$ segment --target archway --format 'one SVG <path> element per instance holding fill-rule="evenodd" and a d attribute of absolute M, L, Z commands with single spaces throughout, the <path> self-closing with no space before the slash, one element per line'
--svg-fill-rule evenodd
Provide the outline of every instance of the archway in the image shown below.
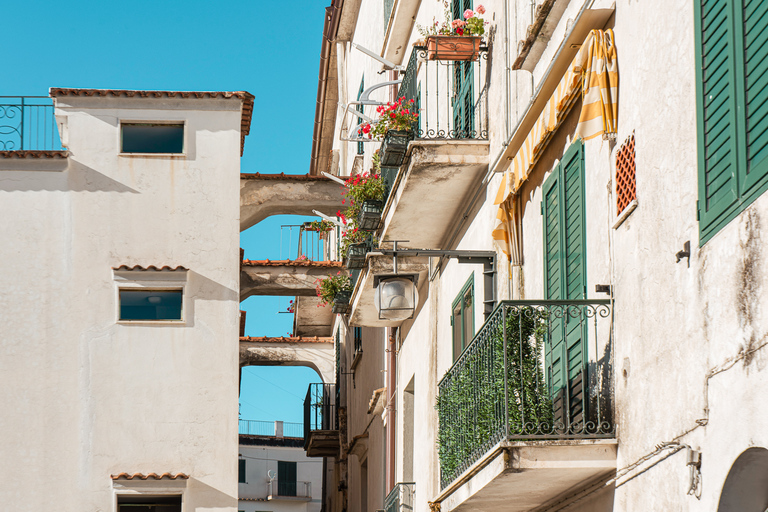
<path fill-rule="evenodd" d="M 736 459 L 729 472 L 723 487 L 717 512 L 766 512 L 768 508 L 768 449 L 760 447 L 754 447 L 746 450 Z"/>

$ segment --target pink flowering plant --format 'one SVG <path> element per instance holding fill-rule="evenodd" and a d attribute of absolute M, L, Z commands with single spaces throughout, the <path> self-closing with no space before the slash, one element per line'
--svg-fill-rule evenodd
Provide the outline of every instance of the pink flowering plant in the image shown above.
<path fill-rule="evenodd" d="M 378 106 L 376 112 L 380 117 L 376 122 L 362 125 L 362 133 L 370 138 L 381 138 L 388 130 L 411 130 L 413 124 L 417 122 L 418 118 L 418 113 L 414 106 L 415 100 L 412 99 L 405 102 L 405 97 L 400 97 L 397 101 Z"/>
<path fill-rule="evenodd" d="M 442 23 L 433 19 L 432 25 L 427 26 L 417 25 L 418 30 L 422 36 L 426 37 L 439 35 L 452 36 L 482 36 L 485 31 L 484 27 L 487 23 L 478 15 L 483 15 L 486 11 L 483 5 L 478 5 L 475 11 L 468 9 L 463 13 L 463 19 L 455 19 L 451 20 L 452 14 L 448 1 L 443 1 L 445 12 L 445 19 Z"/>
<path fill-rule="evenodd" d="M 325 220 L 317 220 L 311 222 L 305 223 L 304 229 L 308 231 L 312 231 L 325 232 L 330 231 L 334 228 L 334 224 L 332 222 Z"/>
<path fill-rule="evenodd" d="M 329 275 L 322 279 L 318 279 L 316 282 L 316 294 L 321 300 L 323 304 L 331 304 L 338 293 L 344 291 L 351 292 L 352 290 L 350 278 L 340 271 L 335 275 Z"/>

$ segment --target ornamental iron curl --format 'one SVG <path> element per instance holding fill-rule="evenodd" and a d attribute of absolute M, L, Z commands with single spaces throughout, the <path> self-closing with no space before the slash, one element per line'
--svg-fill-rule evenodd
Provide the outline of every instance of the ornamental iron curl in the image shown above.
<path fill-rule="evenodd" d="M 442 488 L 446 486 L 501 441 L 524 441 L 615 437 L 615 429 L 612 419 L 612 395 L 609 383 L 601 381 L 601 374 L 610 361 L 602 356 L 610 342 L 610 325 L 611 307 L 609 301 L 574 300 L 570 301 L 503 301 L 495 310 L 438 385 L 437 409 L 439 418 L 438 439 Z M 564 342 L 572 352 L 582 350 L 582 366 L 569 368 L 552 355 Z M 561 382 L 556 383 L 557 371 Z"/>
<path fill-rule="evenodd" d="M 59 139 L 54 114 L 54 109 L 50 98 L 29 96 L 21 97 L 0 96 L 0 151 L 43 150 L 62 150 Z"/>

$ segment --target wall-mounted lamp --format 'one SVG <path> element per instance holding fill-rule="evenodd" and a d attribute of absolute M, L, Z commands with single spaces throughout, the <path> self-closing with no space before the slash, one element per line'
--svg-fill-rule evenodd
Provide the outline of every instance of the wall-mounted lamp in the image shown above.
<path fill-rule="evenodd" d="M 374 304 L 380 320 L 402 321 L 412 318 L 418 303 L 418 291 L 416 287 L 418 275 L 402 274 L 384 275 L 374 276 Z"/>

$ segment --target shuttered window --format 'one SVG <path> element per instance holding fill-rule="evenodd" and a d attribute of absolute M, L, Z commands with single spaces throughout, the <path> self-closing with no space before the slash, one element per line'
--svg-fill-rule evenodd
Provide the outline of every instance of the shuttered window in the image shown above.
<path fill-rule="evenodd" d="M 451 318 L 453 349 L 453 360 L 455 361 L 472 340 L 474 336 L 474 274 L 472 274 L 452 303 L 452 314 Z"/>
<path fill-rule="evenodd" d="M 696 0 L 696 32 L 698 140 L 699 195 L 698 210 L 701 244 L 706 242 L 764 191 L 768 185 L 768 70 L 768 3 L 757 0 Z"/>
<path fill-rule="evenodd" d="M 544 271 L 545 295 L 547 300 L 577 300 L 586 298 L 585 203 L 584 190 L 583 146 L 580 140 L 570 146 L 543 186 L 542 210 L 544 237 Z M 579 315 L 568 310 L 569 314 L 553 315 L 545 340 L 545 358 L 547 386 L 555 408 L 555 420 L 568 424 L 581 421 L 586 405 L 584 390 L 587 368 L 586 336 L 585 323 Z"/>

